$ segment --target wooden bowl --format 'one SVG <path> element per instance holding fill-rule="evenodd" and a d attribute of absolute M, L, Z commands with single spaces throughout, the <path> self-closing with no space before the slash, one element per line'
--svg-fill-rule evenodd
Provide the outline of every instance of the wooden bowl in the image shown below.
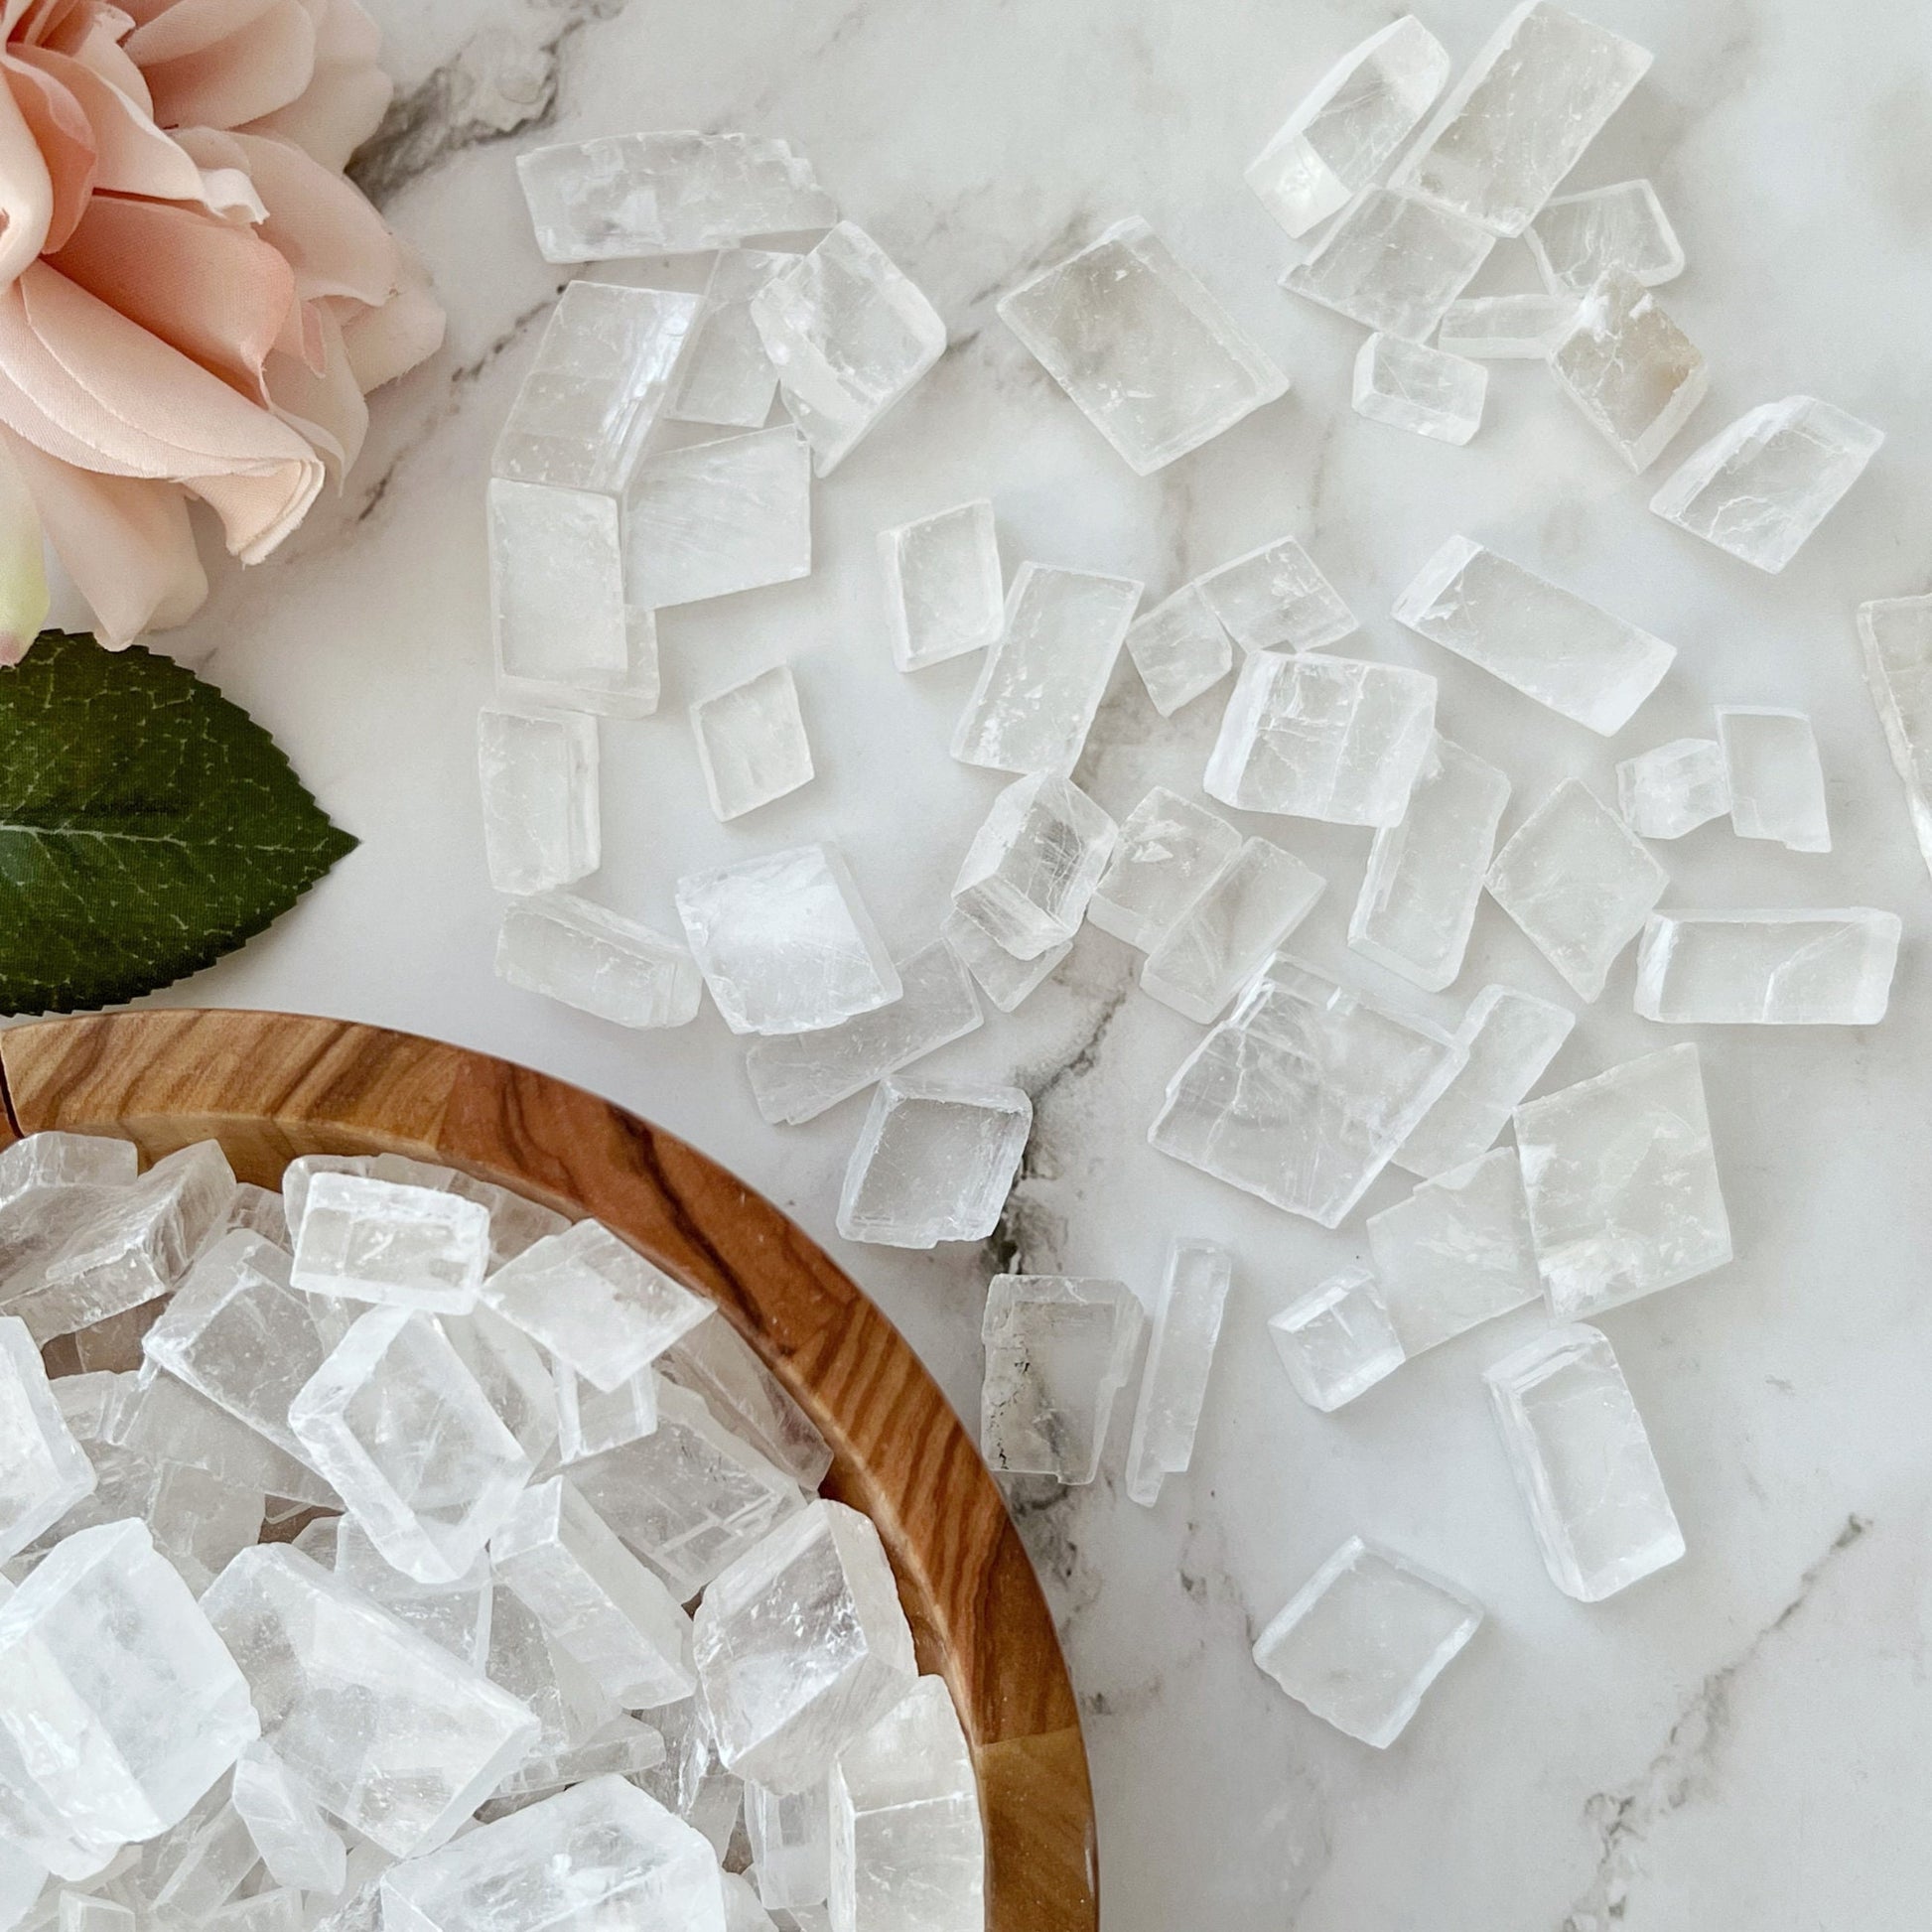
<path fill-rule="evenodd" d="M 273 1187 L 295 1155 L 388 1150 L 457 1167 L 573 1214 L 599 1217 L 687 1284 L 710 1295 L 809 1412 L 836 1452 L 825 1490 L 871 1516 L 893 1560 L 922 1667 L 946 1677 L 973 1748 L 986 1827 L 989 1932 L 1095 1932 L 1097 1897 L 1091 1794 L 1076 1706 L 1052 1624 L 1023 1547 L 977 1450 L 907 1344 L 861 1291 L 783 1214 L 706 1158 L 637 1117 L 548 1075 L 418 1036 L 323 1019 L 253 1012 L 154 1010 L 47 1021 L 0 1032 L 0 1142 L 47 1129 L 110 1132 L 132 1139 L 150 1159 L 209 1137 L 220 1142 L 240 1178 Z"/>

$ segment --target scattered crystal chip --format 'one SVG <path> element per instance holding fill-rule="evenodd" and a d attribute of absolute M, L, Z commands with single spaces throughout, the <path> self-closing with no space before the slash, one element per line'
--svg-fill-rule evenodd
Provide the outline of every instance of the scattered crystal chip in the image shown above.
<path fill-rule="evenodd" d="M 498 892 L 525 896 L 572 883 L 595 871 L 600 863 L 599 766 L 598 727 L 587 715 L 526 713 L 486 707 L 479 715 L 479 769 L 483 800 L 484 840 L 490 884 Z"/>
<path fill-rule="evenodd" d="M 1126 634 L 1126 646 L 1154 707 L 1164 717 L 1170 717 L 1219 682 L 1233 665 L 1233 647 L 1227 632 L 1203 596 L 1199 582 L 1191 581 L 1133 622 Z"/>
<path fill-rule="evenodd" d="M 1143 992 L 1200 1024 L 1211 1025 L 1250 978 L 1311 911 L 1325 890 L 1325 880 L 1294 855 L 1266 839 L 1248 838 L 1150 950 L 1139 977 Z"/>
<path fill-rule="evenodd" d="M 1450 304 L 1441 323 L 1436 341 L 1444 350 L 1471 360 L 1512 359 L 1544 359 L 1572 328 L 1578 305 L 1576 298 L 1524 293 L 1464 297 Z"/>
<path fill-rule="evenodd" d="M 1166 1475 L 1183 1473 L 1189 1465 L 1232 1277 L 1233 1253 L 1221 1243 L 1177 1236 L 1171 1242 L 1163 1282 L 1152 1312 L 1147 1355 L 1128 1449 L 1127 1493 L 1137 1502 L 1150 1507 L 1158 1500 Z"/>
<path fill-rule="evenodd" d="M 344 1888 L 346 1874 L 345 1850 L 340 1835 L 326 1821 L 315 1801 L 270 1746 L 256 1740 L 243 1750 L 233 1770 L 231 1800 L 272 1879 L 279 1885 L 334 1895 Z"/>
<path fill-rule="evenodd" d="M 1298 540 L 1284 535 L 1212 569 L 1195 580 L 1202 597 L 1235 643 L 1247 651 L 1282 649 L 1297 651 L 1321 649 L 1355 630 L 1358 622 L 1342 598 Z"/>
<path fill-rule="evenodd" d="M 1838 910 L 1673 911 L 1654 913 L 1644 929 L 1638 959 L 1635 1011 L 1645 1019 L 1673 1024 L 1871 1026 L 1885 1018 L 1901 932 L 1898 915 L 1869 907 Z"/>
<path fill-rule="evenodd" d="M 1326 1414 L 1340 1408 L 1398 1369 L 1406 1358 L 1372 1269 L 1360 1264 L 1349 1266 L 1299 1298 L 1269 1319 L 1270 1334 L 1294 1388 L 1306 1403 Z"/>
<path fill-rule="evenodd" d="M 696 1018 L 704 984 L 688 949 L 645 926 L 571 893 L 556 891 L 513 902 L 503 911 L 495 957 L 495 973 L 506 982 L 621 1026 L 637 1029 L 678 1028 Z"/>
<path fill-rule="evenodd" d="M 1428 345 L 1376 332 L 1365 340 L 1355 361 L 1351 398 L 1354 411 L 1368 418 L 1415 434 L 1458 446 L 1467 444 L 1479 428 L 1489 375 L 1481 363 Z"/>
<path fill-rule="evenodd" d="M 1226 819 L 1163 786 L 1155 785 L 1121 823 L 1113 853 L 1087 907 L 1087 921 L 1142 951 L 1152 951 L 1241 849 L 1241 835 Z"/>
<path fill-rule="evenodd" d="M 693 703 L 689 711 L 708 798 L 719 821 L 733 820 L 808 784 L 815 772 L 791 667 L 780 663 L 726 691 Z"/>
<path fill-rule="evenodd" d="M 1859 606 L 1858 621 L 1864 677 L 1883 730 L 1893 764 L 1905 789 L 1909 816 L 1924 863 L 1932 870 L 1932 596 L 1870 601 Z"/>
<path fill-rule="evenodd" d="M 964 965 L 982 992 L 1001 1012 L 1014 1012 L 1060 964 L 1072 950 L 1071 939 L 1050 947 L 1028 961 L 1015 957 L 981 921 L 955 904 L 941 921 L 941 937 Z"/>
<path fill-rule="evenodd" d="M 751 430 L 764 427 L 774 397 L 777 378 L 751 316 L 751 299 L 775 272 L 790 265 L 792 255 L 740 247 L 718 253 L 689 340 L 673 402 L 665 413 L 675 421 Z"/>
<path fill-rule="evenodd" d="M 1376 331 L 1420 344 L 1430 336 L 1486 259 L 1495 237 L 1454 213 L 1410 196 L 1371 186 L 1338 215 L 1312 254 L 1284 273 L 1282 287 Z"/>
<path fill-rule="evenodd" d="M 835 1223 L 845 1239 L 926 1250 L 941 1241 L 982 1240 L 994 1231 L 1010 1190 L 1032 1126 L 1032 1103 L 1020 1088 L 904 1080 L 890 1074 L 881 1080 L 848 1166 Z"/>
<path fill-rule="evenodd" d="M 888 631 L 897 668 L 908 672 L 984 647 L 998 639 L 1004 624 L 1005 592 L 992 501 L 980 498 L 881 532 L 879 539 Z"/>
<path fill-rule="evenodd" d="M 1613 270 L 1581 300 L 1570 331 L 1551 349 L 1549 365 L 1560 387 L 1635 473 L 1647 470 L 1698 407 L 1708 390 L 1709 372 L 1705 357 L 1646 288 L 1626 273 Z"/>
<path fill-rule="evenodd" d="M 321 1173 L 310 1183 L 289 1277 L 295 1289 L 436 1312 L 463 1313 L 474 1306 L 489 1260 L 489 1214 L 485 1206 L 441 1189 L 341 1173 Z"/>
<path fill-rule="evenodd" d="M 1801 713 L 1779 709 L 1720 706 L 1717 711 L 1718 730 L 1724 756 L 1733 829 L 1739 837 L 1777 842 L 1796 853 L 1826 853 L 1832 849 L 1823 770 L 1810 721 Z"/>
<path fill-rule="evenodd" d="M 24 1322 L 13 1316 L 0 1317 L 0 1563 L 6 1563 L 56 1524 L 96 1486 L 96 1469 L 73 1435 L 50 1387 L 39 1352 Z"/>
<path fill-rule="evenodd" d="M 1729 784 L 1722 747 L 1713 740 L 1680 738 L 1617 764 L 1619 805 L 1626 824 L 1642 838 L 1673 840 L 1730 811 Z"/>
<path fill-rule="evenodd" d="M 1075 936 L 1115 845 L 1118 831 L 1112 819 L 1068 778 L 1041 773 L 1017 780 L 1000 793 L 970 845 L 953 886 L 954 902 L 1018 959 L 1034 959 Z"/>
<path fill-rule="evenodd" d="M 1645 287 L 1667 283 L 1682 272 L 1686 259 L 1676 234 L 1650 181 L 1636 179 L 1549 201 L 1525 232 L 1525 239 L 1546 285 L 1555 295 L 1586 295 L 1605 273 L 1620 269 Z"/>

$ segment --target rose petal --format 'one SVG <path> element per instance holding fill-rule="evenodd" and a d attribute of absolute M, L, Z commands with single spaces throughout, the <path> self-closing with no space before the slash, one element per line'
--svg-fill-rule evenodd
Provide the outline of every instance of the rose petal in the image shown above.
<path fill-rule="evenodd" d="M 13 444 L 0 434 L 0 666 L 18 663 L 45 623 L 50 606 L 50 592 L 44 565 L 42 523 L 28 480 L 13 455 Z"/>
<path fill-rule="evenodd" d="M 0 86 L 0 282 L 8 281 L 22 273 L 41 251 L 47 235 L 53 207 L 53 186 L 45 158 L 9 86 Z"/>
<path fill-rule="evenodd" d="M 270 113 L 298 99 L 314 72 L 316 38 L 315 22 L 300 0 L 274 0 L 268 9 L 227 37 L 204 49 L 164 62 L 140 62 L 155 102 L 156 118 L 165 129 L 197 125 L 232 128 Z"/>
<path fill-rule="evenodd" d="M 400 246 L 382 218 L 350 182 L 326 168 L 293 143 L 278 138 L 233 132 L 226 136 L 241 152 L 268 214 L 259 232 L 290 261 L 301 297 L 345 296 L 372 306 L 385 302 L 400 285 L 402 270 Z"/>
<path fill-rule="evenodd" d="M 319 23 L 315 65 L 309 84 L 295 101 L 247 124 L 247 132 L 280 136 L 295 143 L 328 169 L 343 171 L 354 151 L 375 132 L 394 95 L 394 83 L 377 65 L 381 31 L 354 0 L 325 0 L 326 8 Z"/>
<path fill-rule="evenodd" d="M 364 394 L 407 371 L 434 353 L 443 344 L 447 318 L 432 292 L 427 273 L 407 250 L 403 251 L 403 281 L 396 295 L 379 307 L 361 310 L 343 322 L 343 338 L 349 361 Z"/>
<path fill-rule="evenodd" d="M 144 69 L 208 50 L 242 32 L 279 4 L 281 0 L 171 0 L 159 6 L 129 7 L 139 23 L 123 42 L 130 57 Z"/>
<path fill-rule="evenodd" d="M 66 243 L 80 219 L 95 183 L 96 155 L 89 119 L 71 93 L 46 72 L 29 64 L 8 59 L 0 63 L 0 72 L 20 114 L 36 140 L 50 181 L 50 211 L 43 252 L 52 252 Z"/>
<path fill-rule="evenodd" d="M 340 326 L 324 306 L 316 305 L 315 313 L 325 345 L 322 369 L 316 371 L 302 361 L 278 353 L 270 356 L 265 373 L 270 408 L 322 452 L 332 480 L 340 489 L 345 472 L 358 457 L 368 426 L 368 411 L 355 372 L 345 350 Z"/>

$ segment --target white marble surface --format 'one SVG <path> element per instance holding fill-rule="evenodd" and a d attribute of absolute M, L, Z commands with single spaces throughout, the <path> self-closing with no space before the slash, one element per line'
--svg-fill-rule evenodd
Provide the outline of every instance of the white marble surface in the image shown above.
<path fill-rule="evenodd" d="M 1460 451 L 1354 418 L 1345 404 L 1358 330 L 1276 289 L 1292 248 L 1241 184 L 1241 170 L 1308 83 L 1390 10 L 1358 0 L 377 0 L 404 94 L 364 175 L 430 263 L 453 319 L 447 351 L 380 399 L 363 466 L 279 557 L 219 587 L 179 647 L 271 727 L 361 848 L 279 929 L 168 1000 L 296 1008 L 412 1028 L 512 1056 L 599 1088 L 697 1142 L 782 1203 L 880 1299 L 967 1414 L 976 1411 L 980 1300 L 994 1263 L 1155 1280 L 1171 1231 L 1228 1239 L 1240 1268 L 1193 1471 L 1143 1512 L 1111 1471 L 1091 1490 L 1026 1495 L 1021 1512 L 1084 1698 L 1109 1932 L 1772 1928 L 1920 1927 L 1932 1873 L 1932 1458 L 1928 1454 L 1929 887 L 1855 664 L 1854 603 L 1923 589 L 1931 572 L 1932 46 L 1909 0 L 1595 0 L 1591 13 L 1657 51 L 1653 71 L 1572 182 L 1651 176 L 1676 219 L 1691 265 L 1662 298 L 1711 356 L 1713 394 L 1675 455 L 1749 404 L 1808 389 L 1881 425 L 1891 438 L 1857 491 L 1781 579 L 1765 579 L 1650 516 L 1637 483 L 1530 364 L 1496 364 L 1483 431 Z M 789 1132 L 762 1125 L 716 1014 L 675 1035 L 629 1035 L 497 983 L 474 793 L 471 720 L 489 687 L 481 500 L 485 454 L 560 279 L 531 246 L 510 163 L 533 140 L 665 125 L 783 133 L 938 303 L 953 346 L 922 386 L 817 494 L 812 579 L 665 617 L 665 709 L 655 721 L 605 726 L 605 901 L 668 926 L 677 872 L 809 837 L 839 840 L 896 948 L 933 932 L 962 847 L 998 782 L 944 755 L 974 661 L 897 675 L 878 611 L 872 533 L 967 496 L 994 495 L 1005 555 L 1145 577 L 1153 595 L 1287 528 L 1306 540 L 1367 621 L 1361 648 L 1439 673 L 1448 728 L 1518 780 L 1507 828 L 1566 770 L 1612 790 L 1614 758 L 1709 725 L 1713 701 L 1795 705 L 1816 720 L 1839 851 L 1800 859 L 1709 827 L 1660 852 L 1678 903 L 1876 903 L 1906 918 L 1893 1018 L 1873 1033 L 1706 1031 L 1701 1036 L 1738 1259 L 1721 1274 L 1605 1317 L 1651 1428 L 1691 1548 L 1683 1565 L 1596 1608 L 1567 1601 L 1545 1580 L 1479 1395 L 1478 1370 L 1536 1324 L 1530 1311 L 1441 1348 L 1333 1419 L 1300 1406 L 1266 1343 L 1265 1315 L 1363 1248 L 1360 1219 L 1326 1236 L 1155 1156 L 1143 1128 L 1195 1029 L 1131 988 L 1136 956 L 1092 930 L 1045 989 L 924 1069 L 1020 1080 L 1038 1125 L 1005 1228 L 989 1249 L 921 1257 L 840 1243 L 832 1211 L 863 1100 Z M 996 295 L 1112 219 L 1140 210 L 1293 375 L 1294 393 L 1151 481 L 1136 481 L 994 319 Z M 1605 745 L 1405 634 L 1383 615 L 1414 569 L 1456 528 L 1594 596 L 1682 646 L 1677 667 L 1631 728 Z M 1251 1635 L 1349 1530 L 1377 1535 L 1474 1590 L 1492 1618 L 1386 1755 L 1327 1730 L 1254 1672 Z M 805 790 L 727 828 L 706 812 L 683 704 L 780 658 L 794 665 L 822 775 Z M 1194 788 L 1218 700 L 1160 722 L 1123 661 L 1080 775 L 1118 813 L 1154 778 Z M 1261 821 L 1332 881 L 1301 943 L 1336 963 L 1369 835 Z M 1552 1071 L 1561 1083 L 1681 1035 L 1632 1018 L 1628 954 Z M 1489 977 L 1569 998 L 1523 937 L 1488 903 L 1447 1016 Z M 1486 36 L 1502 0 L 1432 0 L 1424 15 L 1460 60 Z M 1527 258 L 1507 246 L 1477 287 L 1531 286 Z"/>

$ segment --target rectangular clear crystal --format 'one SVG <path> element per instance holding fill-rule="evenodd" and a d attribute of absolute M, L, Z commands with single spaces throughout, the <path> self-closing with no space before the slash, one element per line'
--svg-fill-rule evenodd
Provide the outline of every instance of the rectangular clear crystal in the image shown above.
<path fill-rule="evenodd" d="M 941 922 L 941 937 L 966 967 L 978 987 L 1001 1012 L 1014 1012 L 1058 966 L 1072 950 L 1072 940 L 1063 941 L 1025 961 L 1007 950 L 990 929 L 978 919 L 955 904 Z"/>
<path fill-rule="evenodd" d="M 655 1364 L 664 1379 L 702 1397 L 712 1414 L 806 1489 L 816 1492 L 833 1461 L 832 1450 L 815 1424 L 756 1349 L 719 1311 L 680 1337 Z"/>
<path fill-rule="evenodd" d="M 1471 360 L 1510 359 L 1545 360 L 1553 347 L 1570 332 L 1578 305 L 1576 298 L 1524 293 L 1464 297 L 1450 304 L 1440 325 L 1437 342 L 1444 350 Z"/>
<path fill-rule="evenodd" d="M 1232 1277 L 1233 1253 L 1220 1243 L 1178 1236 L 1171 1242 L 1161 1289 L 1153 1309 L 1146 1361 L 1128 1447 L 1127 1491 L 1135 1502 L 1151 1507 L 1158 1499 L 1166 1475 L 1183 1473 L 1189 1465 Z"/>
<path fill-rule="evenodd" d="M 1142 991 L 1202 1025 L 1212 1024 L 1253 974 L 1306 917 L 1324 892 L 1326 881 L 1297 857 L 1269 841 L 1257 838 L 1247 840 L 1149 952 L 1139 979 Z"/>
<path fill-rule="evenodd" d="M 593 718 L 576 713 L 528 713 L 484 707 L 478 716 L 479 770 L 483 801 L 485 852 L 492 889 L 507 894 L 533 894 L 572 883 L 595 871 L 600 863 L 599 770 L 598 726 Z"/>
<path fill-rule="evenodd" d="M 337 1518 L 333 1573 L 403 1623 L 427 1637 L 471 1670 L 485 1671 L 489 1650 L 494 1591 L 488 1556 L 482 1554 L 460 1578 L 448 1583 L 424 1583 L 391 1566 L 355 1517 Z"/>
<path fill-rule="evenodd" d="M 774 1910 L 824 1903 L 829 1879 L 829 1803 L 827 1790 L 814 1784 L 795 1794 L 774 1793 L 754 1782 L 745 1789 L 745 1821 L 760 1904 Z"/>
<path fill-rule="evenodd" d="M 1270 1337 L 1300 1398 L 1317 1410 L 1327 1414 L 1348 1403 L 1400 1367 L 1405 1356 L 1372 1269 L 1356 1264 L 1317 1285 L 1269 1318 Z"/>
<path fill-rule="evenodd" d="M 1730 810 L 1729 786 L 1722 747 L 1714 740 L 1686 738 L 1673 741 L 1617 764 L 1618 802 L 1625 821 L 1641 838 L 1676 839 Z"/>
<path fill-rule="evenodd" d="M 1197 580 L 1183 586 L 1131 624 L 1126 635 L 1126 647 L 1154 707 L 1164 717 L 1170 717 L 1219 682 L 1233 664 L 1233 646 L 1225 628 L 1209 606 Z"/>
<path fill-rule="evenodd" d="M 1704 355 L 1646 289 L 1624 271 L 1611 271 L 1581 301 L 1569 332 L 1552 348 L 1548 364 L 1559 386 L 1634 472 L 1641 473 L 1653 463 L 1701 403 L 1709 387 L 1709 369 Z"/>
<path fill-rule="evenodd" d="M 1777 842 L 1794 852 L 1825 853 L 1832 849 L 1823 770 L 1810 721 L 1803 713 L 1776 709 L 1719 706 L 1716 715 L 1729 791 L 1732 828 L 1739 837 Z"/>
<path fill-rule="evenodd" d="M 740 248 L 722 250 L 716 258 L 691 335 L 668 417 L 675 421 L 745 429 L 762 428 L 769 416 L 777 378 L 751 317 L 750 301 L 766 280 L 793 260 L 791 254 Z"/>
<path fill-rule="evenodd" d="M 345 1847 L 313 1799 L 270 1746 L 256 1740 L 244 1749 L 234 1767 L 230 1799 L 270 1876 L 280 1885 L 332 1895 L 344 1889 L 346 1876 Z"/>
<path fill-rule="evenodd" d="M 1018 780 L 1001 791 L 970 845 L 953 886 L 954 903 L 1018 958 L 1031 959 L 1074 937 L 1115 845 L 1117 830 L 1111 818 L 1067 778 L 1045 773 Z"/>
<path fill-rule="evenodd" d="M 1558 295 L 1585 296 L 1604 274 L 1620 269 L 1645 286 L 1656 286 L 1672 280 L 1683 271 L 1686 256 L 1651 183 L 1637 179 L 1551 200 L 1523 235 L 1547 287 Z"/>
<path fill-rule="evenodd" d="M 738 818 L 810 782 L 815 772 L 791 667 L 779 663 L 725 691 L 692 703 L 688 709 L 707 794 L 714 815 L 722 822 Z"/>
<path fill-rule="evenodd" d="M 1352 408 L 1362 416 L 1414 434 L 1459 446 L 1469 443 L 1480 424 L 1489 375 L 1481 362 L 1377 332 L 1364 341 L 1354 365 L 1351 394 Z"/>
<path fill-rule="evenodd" d="M 1151 951 L 1242 847 L 1241 834 L 1216 813 L 1163 786 L 1155 785 L 1121 823 L 1112 856 L 1087 907 L 1087 921 L 1142 951 Z"/>
<path fill-rule="evenodd" d="M 0 1317 L 0 1564 L 9 1561 L 59 1521 L 96 1486 L 96 1470 L 71 1431 L 48 1383 L 40 1354 L 24 1322 L 11 1315 Z"/>
<path fill-rule="evenodd" d="M 1250 652 L 1267 649 L 1320 650 L 1359 627 L 1352 612 L 1304 547 L 1291 536 L 1281 536 L 1205 573 L 1195 580 L 1203 600 L 1235 643 Z"/>
<path fill-rule="evenodd" d="M 1634 1009 L 1642 1018 L 1671 1024 L 1870 1026 L 1884 1019 L 1902 930 L 1898 915 L 1869 907 L 1838 910 L 1669 911 L 1652 914 L 1641 938 Z"/>
<path fill-rule="evenodd" d="M 483 1205 L 441 1189 L 341 1173 L 322 1173 L 311 1180 L 290 1271 L 291 1285 L 306 1292 L 438 1312 L 463 1313 L 474 1306 L 489 1260 L 489 1213 Z"/>
<path fill-rule="evenodd" d="M 610 1391 L 600 1391 L 561 1362 L 553 1364 L 557 1421 L 557 1459 L 566 1465 L 648 1436 L 657 1427 L 656 1374 L 653 1367 L 643 1368 Z"/>
<path fill-rule="evenodd" d="M 881 532 L 878 542 L 885 587 L 885 608 L 894 660 L 899 670 L 908 672 L 984 647 L 997 639 L 1004 625 L 1005 591 L 992 501 L 980 498 Z"/>
<path fill-rule="evenodd" d="M 1032 1128 L 1032 1103 L 1020 1088 L 908 1080 L 891 1074 L 881 1080 L 848 1165 L 836 1220 L 845 1239 L 926 1250 L 941 1241 L 983 1240 L 996 1228 Z"/>
<path fill-rule="evenodd" d="M 704 982 L 687 948 L 645 926 L 571 893 L 556 891 L 513 902 L 504 908 L 495 955 L 495 973 L 506 982 L 617 1024 L 636 1029 L 679 1028 L 695 1018 L 702 999 Z"/>
<path fill-rule="evenodd" d="M 1484 262 L 1494 244 L 1494 236 L 1454 213 L 1405 194 L 1370 186 L 1338 216 L 1311 255 L 1281 276 L 1282 287 L 1377 332 L 1419 343 L 1427 340 Z"/>

